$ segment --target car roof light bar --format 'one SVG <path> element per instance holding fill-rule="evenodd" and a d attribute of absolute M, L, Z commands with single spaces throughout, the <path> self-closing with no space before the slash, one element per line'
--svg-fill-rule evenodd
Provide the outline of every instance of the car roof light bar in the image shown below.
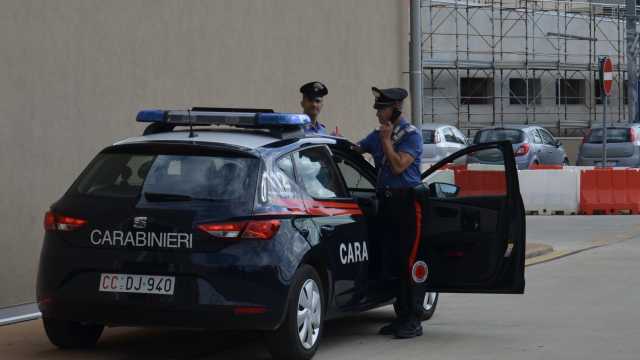
<path fill-rule="evenodd" d="M 136 118 L 136 122 L 149 123 L 163 123 L 169 125 L 185 126 L 222 125 L 251 128 L 294 127 L 301 127 L 310 123 L 310 118 L 306 115 L 302 114 L 282 113 L 276 113 L 272 110 L 264 109 L 230 109 L 208 108 L 195 108 L 191 110 L 163 110 L 153 109 L 140 111 Z"/>

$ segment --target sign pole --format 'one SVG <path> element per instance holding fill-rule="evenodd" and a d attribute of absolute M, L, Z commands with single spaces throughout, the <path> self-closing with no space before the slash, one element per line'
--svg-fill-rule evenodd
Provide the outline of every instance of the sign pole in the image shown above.
<path fill-rule="evenodd" d="M 605 168 L 607 164 L 607 147 L 606 149 L 607 141 L 607 133 L 606 118 L 607 110 L 608 96 L 602 92 L 603 101 L 603 142 L 602 140 L 603 147 L 602 154 L 603 152 L 602 167 Z"/>
<path fill-rule="evenodd" d="M 603 112 L 602 135 L 603 136 L 602 143 L 603 148 L 602 153 L 602 168 L 607 167 L 607 126 L 606 121 L 608 98 L 611 94 L 613 79 L 613 65 L 609 57 L 603 56 L 600 60 L 599 72 L 601 95 L 603 102 Z"/>

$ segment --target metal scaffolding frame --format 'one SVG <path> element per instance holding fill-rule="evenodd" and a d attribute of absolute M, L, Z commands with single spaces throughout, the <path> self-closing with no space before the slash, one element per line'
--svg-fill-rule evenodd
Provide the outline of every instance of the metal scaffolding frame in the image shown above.
<path fill-rule="evenodd" d="M 423 86 L 423 122 L 450 123 L 469 133 L 483 127 L 510 123 L 537 124 L 547 127 L 558 135 L 571 136 L 583 135 L 585 129 L 601 120 L 601 102 L 594 92 L 598 70 L 598 59 L 604 48 L 615 64 L 614 86 L 618 90 L 609 100 L 608 118 L 613 122 L 628 122 L 627 105 L 623 98 L 626 74 L 625 61 L 626 46 L 624 4 L 598 4 L 593 2 L 524 0 L 422 0 L 423 35 L 422 40 Z M 492 79 L 493 93 L 480 98 L 489 103 L 484 105 L 465 104 L 461 96 L 461 79 L 479 77 Z M 561 89 L 561 79 L 584 80 L 584 98 L 580 95 L 576 105 Z M 524 79 L 525 93 L 523 104 L 510 104 L 515 95 L 508 86 L 511 78 Z M 534 94 L 530 94 L 530 79 L 541 79 L 533 80 Z M 550 90 L 555 92 L 555 96 L 542 96 Z M 450 87 L 455 82 L 455 96 Z M 571 33 L 578 27 L 580 33 Z M 534 85 L 539 81 L 539 89 Z"/>

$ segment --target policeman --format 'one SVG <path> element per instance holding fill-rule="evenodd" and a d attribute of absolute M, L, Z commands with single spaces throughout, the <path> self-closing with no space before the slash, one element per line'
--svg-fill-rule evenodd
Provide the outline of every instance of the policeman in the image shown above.
<path fill-rule="evenodd" d="M 401 88 L 379 89 L 373 86 L 372 90 L 375 98 L 374 108 L 381 127 L 359 142 L 357 151 L 370 153 L 373 157 L 377 172 L 377 192 L 379 200 L 379 230 L 383 272 L 392 279 L 395 286 L 397 303 L 399 309 L 397 319 L 380 329 L 380 333 L 386 335 L 394 335 L 398 338 L 410 338 L 422 335 L 422 328 L 419 318 L 419 308 L 414 283 L 412 283 L 410 258 L 413 245 L 417 240 L 417 221 L 416 202 L 413 188 L 421 183 L 420 175 L 420 162 L 423 142 L 421 133 L 402 116 L 402 102 L 408 96 L 407 91 Z"/>
<path fill-rule="evenodd" d="M 328 90 L 326 86 L 320 82 L 316 81 L 304 84 L 300 87 L 300 91 L 303 95 L 300 105 L 303 109 L 303 112 L 310 117 L 311 123 L 305 129 L 305 134 L 327 134 L 325 126 L 318 122 L 317 118 L 321 111 L 323 106 L 323 97 L 328 94 Z"/>

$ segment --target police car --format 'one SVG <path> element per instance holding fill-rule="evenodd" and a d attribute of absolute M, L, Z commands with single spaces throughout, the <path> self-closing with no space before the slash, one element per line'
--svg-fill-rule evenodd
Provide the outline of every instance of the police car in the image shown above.
<path fill-rule="evenodd" d="M 324 321 L 394 303 L 395 280 L 384 275 L 380 245 L 376 238 L 376 211 L 375 170 L 346 139 L 326 136 L 304 136 L 303 128 L 310 122 L 306 115 L 275 113 L 269 110 L 196 108 L 187 111 L 147 110 L 139 112 L 137 121 L 149 124 L 143 136 L 126 139 L 102 150 L 44 217 L 45 234 L 37 282 L 37 299 L 49 340 L 62 349 L 95 346 L 105 326 L 161 326 L 223 330 L 264 330 L 268 345 L 275 358 L 310 359 L 319 347 Z M 419 274 L 426 287 L 423 320 L 435 312 L 438 292 L 489 293 L 523 293 L 525 236 L 524 213 L 511 144 L 506 142 L 472 146 L 443 160 L 423 174 L 425 185 L 416 190 L 421 207 L 419 258 L 426 265 Z M 441 180 L 452 164 L 468 153 L 487 151 L 504 155 L 504 193 L 463 195 L 459 185 Z"/>

